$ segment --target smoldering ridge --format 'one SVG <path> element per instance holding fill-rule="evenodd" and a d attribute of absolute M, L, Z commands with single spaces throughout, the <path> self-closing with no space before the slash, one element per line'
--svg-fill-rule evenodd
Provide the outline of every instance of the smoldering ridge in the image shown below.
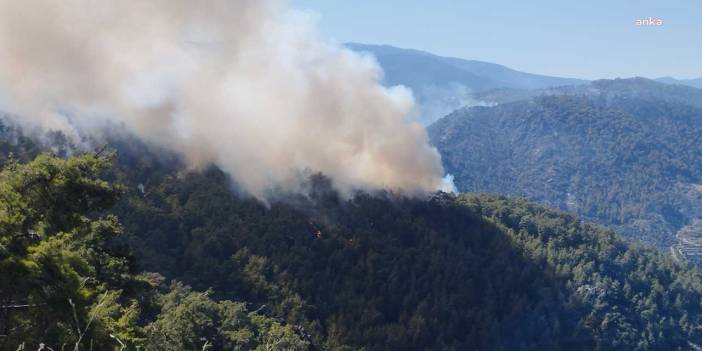
<path fill-rule="evenodd" d="M 96 133 L 110 123 L 122 125 L 142 139 L 178 153 L 193 169 L 215 164 L 231 176 L 235 182 L 255 196 L 264 199 L 271 188 L 299 189 L 299 171 L 310 170 L 328 175 L 342 194 L 360 190 L 395 189 L 411 195 L 446 188 L 439 153 L 429 145 L 424 127 L 406 120 L 413 107 L 412 93 L 403 87 L 385 88 L 378 84 L 382 73 L 374 59 L 354 53 L 319 37 L 312 23 L 300 14 L 292 15 L 285 2 L 273 0 L 248 0 L 228 1 L 154 0 L 143 2 L 32 0 L 0 3 L 0 72 L 1 108 L 11 112 L 21 124 L 61 130 L 71 137 Z"/>

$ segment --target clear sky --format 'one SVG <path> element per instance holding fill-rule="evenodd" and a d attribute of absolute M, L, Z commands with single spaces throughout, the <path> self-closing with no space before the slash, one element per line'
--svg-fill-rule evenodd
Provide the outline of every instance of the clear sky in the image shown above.
<path fill-rule="evenodd" d="M 318 15 L 318 25 L 323 34 L 340 42 L 355 42 L 390 45 L 423 50 L 442 55 L 493 62 L 526 72 L 589 79 L 640 76 L 650 77 L 671 76 L 678 78 L 691 78 L 702 77 L 702 0 L 482 0 L 289 0 L 291 7 L 311 11 Z M 662 26 L 635 26 L 636 20 L 651 17 L 664 20 Z"/>

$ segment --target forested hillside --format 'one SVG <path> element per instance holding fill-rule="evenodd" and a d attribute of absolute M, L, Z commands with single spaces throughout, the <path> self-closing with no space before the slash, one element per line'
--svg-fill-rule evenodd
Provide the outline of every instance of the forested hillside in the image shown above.
<path fill-rule="evenodd" d="M 176 282 L 167 283 L 159 273 L 139 273 L 130 253 L 130 246 L 121 239 L 123 228 L 116 217 L 108 211 L 124 192 L 124 187 L 106 182 L 98 177 L 109 167 L 111 158 L 89 154 L 65 160 L 42 155 L 26 165 L 11 159 L 6 162 L 0 176 L 0 325 L 0 350 L 46 349 L 101 350 L 120 349 L 125 345 L 128 349 L 173 350 L 226 349 L 266 350 L 275 345 L 282 350 L 308 350 L 309 342 L 291 326 L 248 309 L 245 303 L 211 299 L 212 291 L 194 293 L 188 287 Z"/>
<path fill-rule="evenodd" d="M 491 107 L 479 107 L 457 111 L 429 127 L 430 137 L 441 153 L 447 172 L 454 174 L 458 190 L 494 192 L 518 196 L 572 212 L 615 228 L 628 236 L 664 247 L 674 244 L 676 232 L 702 215 L 702 91 L 690 87 L 667 85 L 643 79 L 596 81 L 588 86 L 548 90 L 535 97 Z"/>
<path fill-rule="evenodd" d="M 149 147 L 133 140 L 110 143 L 118 152 L 111 169 L 109 151 L 62 160 L 43 155 L 28 165 L 9 159 L 0 175 L 2 255 L 0 259 L 1 349 L 38 349 L 40 341 L 55 350 L 80 345 L 75 349 L 119 349 L 122 341 L 128 349 L 204 350 L 562 350 L 683 350 L 700 341 L 702 284 L 697 270 L 645 247 L 626 242 L 610 231 L 528 202 L 489 195 L 452 195 L 439 193 L 427 198 L 408 198 L 393 193 L 358 194 L 348 199 L 340 197 L 322 174 L 310 177 L 307 194 L 281 194 L 266 204 L 239 193 L 221 170 L 183 171 L 169 156 L 151 152 Z M 35 150 L 13 158 L 33 159 L 32 153 L 44 149 L 28 140 L 23 150 Z"/>

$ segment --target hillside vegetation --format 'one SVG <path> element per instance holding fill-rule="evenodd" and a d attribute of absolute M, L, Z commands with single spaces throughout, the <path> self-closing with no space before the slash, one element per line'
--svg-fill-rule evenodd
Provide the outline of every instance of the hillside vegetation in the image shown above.
<path fill-rule="evenodd" d="M 372 350 L 685 350 L 700 342 L 702 284 L 697 269 L 642 246 L 626 242 L 611 231 L 529 202 L 491 195 L 438 193 L 426 198 L 408 198 L 393 193 L 358 194 L 348 199 L 340 197 L 322 174 L 310 177 L 307 194 L 284 194 L 266 203 L 236 193 L 229 178 L 215 167 L 203 172 L 184 172 L 166 156 L 151 153 L 145 144 L 112 142 L 119 152 L 114 159 L 106 151 L 63 159 L 42 155 L 35 159 L 31 153 L 6 159 L 0 178 L 0 196 L 4 199 L 0 214 L 0 312 L 0 350 L 38 349 L 41 342 L 55 350 L 65 347 L 80 350 L 120 350 L 123 342 L 127 350 Z M 41 150 L 29 142 L 24 150 Z M 26 158 L 34 160 L 26 164 L 13 160 Z"/>
<path fill-rule="evenodd" d="M 535 97 L 491 107 L 481 107 L 459 110 L 430 126 L 430 137 L 441 153 L 446 170 L 455 176 L 456 184 L 461 191 L 493 192 L 524 197 L 610 226 L 633 238 L 665 247 L 674 244 L 676 231 L 702 216 L 702 107 L 702 91 L 688 87 L 667 85 L 642 79 L 599 81 L 585 87 L 553 89 Z"/>
<path fill-rule="evenodd" d="M 209 346 L 219 350 L 269 350 L 274 346 L 281 350 L 308 350 L 309 342 L 292 327 L 248 309 L 245 303 L 210 299 L 211 291 L 197 293 L 177 282 L 166 284 L 158 273 L 139 274 L 130 253 L 130 247 L 121 240 L 123 229 L 116 216 L 108 212 L 124 191 L 123 187 L 106 182 L 98 176 L 109 167 L 110 159 L 90 154 L 62 161 L 42 154 L 29 164 L 20 164 L 10 158 L 0 175 L 0 296 L 0 350 L 46 349 L 101 350 L 122 350 L 121 345 L 148 350 L 201 350 Z"/>

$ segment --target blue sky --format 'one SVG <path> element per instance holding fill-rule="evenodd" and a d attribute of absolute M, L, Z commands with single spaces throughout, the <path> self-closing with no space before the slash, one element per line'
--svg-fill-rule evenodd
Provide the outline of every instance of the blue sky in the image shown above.
<path fill-rule="evenodd" d="M 698 0 L 560 0 L 493 0 L 477 1 L 463 0 L 289 0 L 292 8 L 310 10 L 319 16 L 318 26 L 324 35 L 341 42 L 349 41 L 376 44 L 386 44 L 429 51 L 441 55 L 493 62 L 527 72 L 589 79 L 640 76 L 652 77 L 671 76 L 678 78 L 702 77 L 702 1 Z M 651 16 L 665 21 L 661 27 L 641 27 L 635 25 L 635 20 Z"/>

